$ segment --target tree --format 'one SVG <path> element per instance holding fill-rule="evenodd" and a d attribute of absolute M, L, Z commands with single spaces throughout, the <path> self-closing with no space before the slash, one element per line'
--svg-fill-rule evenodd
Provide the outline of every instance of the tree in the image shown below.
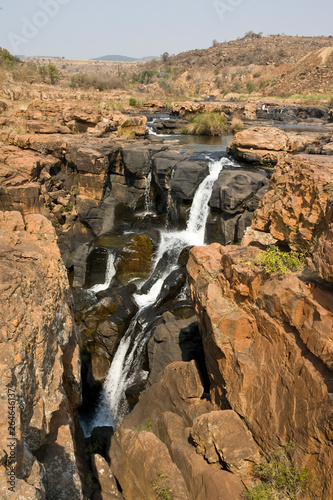
<path fill-rule="evenodd" d="M 53 65 L 52 64 L 48 64 L 47 69 L 48 74 L 51 82 L 51 84 L 55 84 L 60 78 L 60 74 L 58 69 Z"/>
<path fill-rule="evenodd" d="M 169 53 L 167 52 L 163 52 L 165 53 L 161 54 L 162 61 L 165 62 L 167 61 L 169 57 Z"/>
<path fill-rule="evenodd" d="M 215 39 L 213 39 L 212 43 L 212 47 L 214 47 L 218 45 L 218 41 Z"/>

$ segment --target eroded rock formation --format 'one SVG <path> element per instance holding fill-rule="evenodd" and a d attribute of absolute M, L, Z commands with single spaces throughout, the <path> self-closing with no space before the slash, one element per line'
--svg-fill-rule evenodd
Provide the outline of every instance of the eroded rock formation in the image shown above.
<path fill-rule="evenodd" d="M 54 229 L 46 218 L 38 214 L 27 215 L 23 219 L 19 212 L 0 212 L 1 264 L 1 354 L 1 453 L 0 484 L 1 498 L 13 498 L 7 479 L 10 465 L 11 451 L 15 450 L 15 498 L 47 499 L 83 499 L 76 455 L 75 434 L 76 408 L 81 404 L 79 346 L 73 319 L 71 298 L 66 271 L 60 256 Z M 8 427 L 8 395 L 15 401 L 13 408 L 15 429 Z M 8 438 L 13 438 L 16 445 L 10 450 Z"/>

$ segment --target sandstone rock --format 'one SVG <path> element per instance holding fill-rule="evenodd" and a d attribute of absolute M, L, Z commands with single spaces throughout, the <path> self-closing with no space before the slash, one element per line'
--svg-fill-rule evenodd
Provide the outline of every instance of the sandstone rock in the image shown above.
<path fill-rule="evenodd" d="M 253 246 L 264 247 L 277 244 L 277 240 L 269 233 L 264 232 L 255 230 L 251 227 L 247 227 L 244 234 L 241 244 L 244 246 L 253 245 Z"/>
<path fill-rule="evenodd" d="M 160 414 L 166 411 L 176 411 L 182 418 L 186 425 L 192 425 L 193 419 L 203 413 L 210 411 L 214 408 L 211 403 L 202 398 L 204 391 L 204 387 L 199 373 L 194 360 L 188 363 L 182 362 L 175 362 L 167 366 L 159 380 L 141 395 L 139 402 L 125 419 L 123 423 L 126 427 L 139 426 L 144 426 L 149 417 L 154 423 Z"/>
<path fill-rule="evenodd" d="M 18 478 L 18 498 L 37 498 L 66 499 L 69 493 L 73 499 L 82 499 L 82 491 L 75 454 L 74 431 L 74 412 L 80 403 L 80 368 L 79 349 L 72 316 L 72 306 L 65 268 L 61 260 L 54 230 L 50 222 L 41 215 L 27 215 L 24 220 L 20 214 L 1 213 L 0 221 L 1 247 L 1 300 L 4 307 L 1 319 L 2 355 L 1 375 L 2 393 L 7 394 L 9 388 L 15 392 L 16 403 L 15 408 L 17 446 L 16 451 L 16 474 Z M 5 451 L 8 436 L 7 399 L 3 399 L 1 405 L 2 421 L 0 427 L 2 447 Z"/>
<path fill-rule="evenodd" d="M 318 284 L 306 283 L 294 274 L 283 276 L 266 274 L 254 261 L 259 251 L 256 247 L 222 247 L 215 244 L 208 247 L 196 247 L 191 250 L 188 266 L 192 299 L 195 304 L 203 339 L 207 368 L 210 375 L 212 398 L 223 408 L 230 407 L 242 417 L 257 443 L 268 455 L 272 450 L 273 443 L 280 446 L 292 439 L 295 449 L 293 458 L 300 467 L 305 466 L 315 474 L 321 486 L 319 496 L 325 500 L 331 498 L 333 490 L 332 475 L 326 473 L 333 468 L 333 453 L 331 447 L 333 404 L 331 395 L 332 387 L 333 335 L 332 292 Z"/>
<path fill-rule="evenodd" d="M 149 497 L 158 499 L 159 493 L 162 489 L 169 492 L 170 496 L 176 500 L 186 500 L 190 498 L 183 478 L 179 470 L 172 461 L 166 446 L 152 433 L 144 431 L 140 432 L 127 429 L 120 426 L 112 438 L 110 455 L 113 472 L 122 489 L 123 495 L 126 500 L 145 500 Z"/>
<path fill-rule="evenodd" d="M 59 124 L 51 122 L 37 121 L 33 120 L 35 121 L 27 121 L 26 126 L 28 134 L 29 133 L 54 134 L 57 133 L 67 134 L 70 134 L 71 132 L 70 128 L 66 126 Z"/>
<path fill-rule="evenodd" d="M 330 210 L 331 202 L 331 192 L 333 185 L 333 165 L 332 158 L 328 156 L 304 155 L 297 155 L 279 163 L 271 180 L 270 188 L 262 200 L 256 213 L 252 224 L 253 228 L 260 231 L 270 232 L 273 237 L 279 241 L 288 244 L 292 249 L 302 252 L 312 252 L 312 268 L 323 278 L 329 281 L 333 281 L 332 266 L 331 238 L 330 234 L 332 222 L 332 214 Z"/>
<path fill-rule="evenodd" d="M 239 416 L 231 410 L 226 410 L 222 411 L 214 411 L 200 416 L 195 420 L 191 431 L 191 435 L 196 445 L 197 452 L 204 456 L 209 463 L 218 463 L 222 461 L 230 472 L 232 472 L 241 477 L 245 484 L 249 484 L 249 478 L 253 472 L 253 465 L 260 463 L 260 456 L 259 449 L 253 439 L 251 434 L 245 426 Z"/>
<path fill-rule="evenodd" d="M 282 151 L 286 151 L 288 147 L 288 135 L 283 131 L 279 129 L 270 127 L 255 127 L 241 131 L 236 134 L 230 149 L 234 147 L 239 148 L 261 150 Z"/>
<path fill-rule="evenodd" d="M 119 492 L 116 481 L 106 460 L 101 456 L 95 453 L 92 457 L 92 462 L 93 470 L 94 474 L 100 485 L 102 493 L 108 494 L 112 499 L 117 500 L 115 499 L 123 500 L 123 495 Z"/>
<path fill-rule="evenodd" d="M 159 418 L 157 424 L 157 433 L 161 440 L 165 443 L 174 462 L 181 472 L 185 480 L 191 498 L 199 500 L 205 500 L 209 498 L 223 500 L 235 499 L 240 499 L 243 491 L 244 487 L 240 479 L 233 474 L 216 466 L 212 467 L 200 456 L 195 452 L 195 447 L 190 444 L 190 437 L 188 432 L 181 417 L 173 413 L 165 412 Z"/>

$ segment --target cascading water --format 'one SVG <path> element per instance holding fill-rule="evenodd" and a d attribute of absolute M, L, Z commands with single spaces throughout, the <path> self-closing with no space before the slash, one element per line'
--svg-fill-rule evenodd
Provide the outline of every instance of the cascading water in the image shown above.
<path fill-rule="evenodd" d="M 150 171 L 147 176 L 145 192 L 144 197 L 145 201 L 144 214 L 146 215 L 150 213 L 151 213 L 153 204 L 150 194 L 152 177 L 152 172 Z"/>
<path fill-rule="evenodd" d="M 125 394 L 126 388 L 130 386 L 139 372 L 141 363 L 141 356 L 149 339 L 148 326 L 144 318 L 148 308 L 152 308 L 158 297 L 165 279 L 177 266 L 177 260 L 182 250 L 189 246 L 204 244 L 205 230 L 206 223 L 209 212 L 209 203 L 214 183 L 217 179 L 220 172 L 225 164 L 231 162 L 226 157 L 218 161 L 212 161 L 209 165 L 209 174 L 199 186 L 194 197 L 186 229 L 182 231 L 162 231 L 160 243 L 156 256 L 152 272 L 153 275 L 160 260 L 167 255 L 167 264 L 150 288 L 146 294 L 138 293 L 133 297 L 140 308 L 120 342 L 102 389 L 100 401 L 94 416 L 89 423 L 84 425 L 86 435 L 90 434 L 92 429 L 97 426 L 111 426 L 115 428 L 121 421 L 129 409 Z"/>
<path fill-rule="evenodd" d="M 115 258 L 114 254 L 110 251 L 108 251 L 107 265 L 106 266 L 105 279 L 104 283 L 94 285 L 89 290 L 88 288 L 88 292 L 93 292 L 91 293 L 97 294 L 97 293 L 108 289 L 114 276 L 116 271 L 114 266 Z"/>

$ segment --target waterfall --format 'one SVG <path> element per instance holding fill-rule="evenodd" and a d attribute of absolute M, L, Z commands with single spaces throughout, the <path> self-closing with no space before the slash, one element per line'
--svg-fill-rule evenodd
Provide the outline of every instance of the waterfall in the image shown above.
<path fill-rule="evenodd" d="M 115 255 L 110 251 L 108 251 L 107 266 L 106 264 L 105 278 L 104 283 L 94 285 L 87 291 L 92 293 L 97 294 L 97 293 L 105 290 L 108 289 L 114 276 L 116 271 L 115 270 L 114 264 L 115 260 Z"/>
<path fill-rule="evenodd" d="M 177 261 L 181 252 L 185 247 L 204 244 L 205 230 L 206 223 L 209 212 L 209 202 L 214 184 L 225 163 L 230 163 L 229 159 L 223 158 L 218 161 L 212 161 L 209 166 L 209 173 L 198 188 L 193 200 L 186 229 L 182 231 L 169 232 L 165 230 L 161 232 L 161 239 L 154 263 L 152 274 L 153 274 L 161 258 L 166 254 L 168 263 L 152 285 L 146 294 L 138 293 L 133 297 L 139 306 L 139 310 L 119 344 L 108 374 L 103 386 L 100 401 L 95 414 L 91 422 L 84 426 L 87 436 L 95 426 L 109 425 L 115 428 L 121 421 L 129 409 L 125 394 L 126 388 L 130 386 L 140 370 L 141 356 L 149 339 L 148 326 L 144 319 L 144 311 L 153 307 L 159 295 L 165 279 L 177 266 Z"/>
<path fill-rule="evenodd" d="M 151 213 L 153 205 L 152 200 L 150 195 L 152 176 L 152 171 L 149 171 L 148 175 L 147 175 L 145 192 L 144 197 L 145 202 L 144 209 L 144 214 L 146 215 L 150 213 Z"/>

